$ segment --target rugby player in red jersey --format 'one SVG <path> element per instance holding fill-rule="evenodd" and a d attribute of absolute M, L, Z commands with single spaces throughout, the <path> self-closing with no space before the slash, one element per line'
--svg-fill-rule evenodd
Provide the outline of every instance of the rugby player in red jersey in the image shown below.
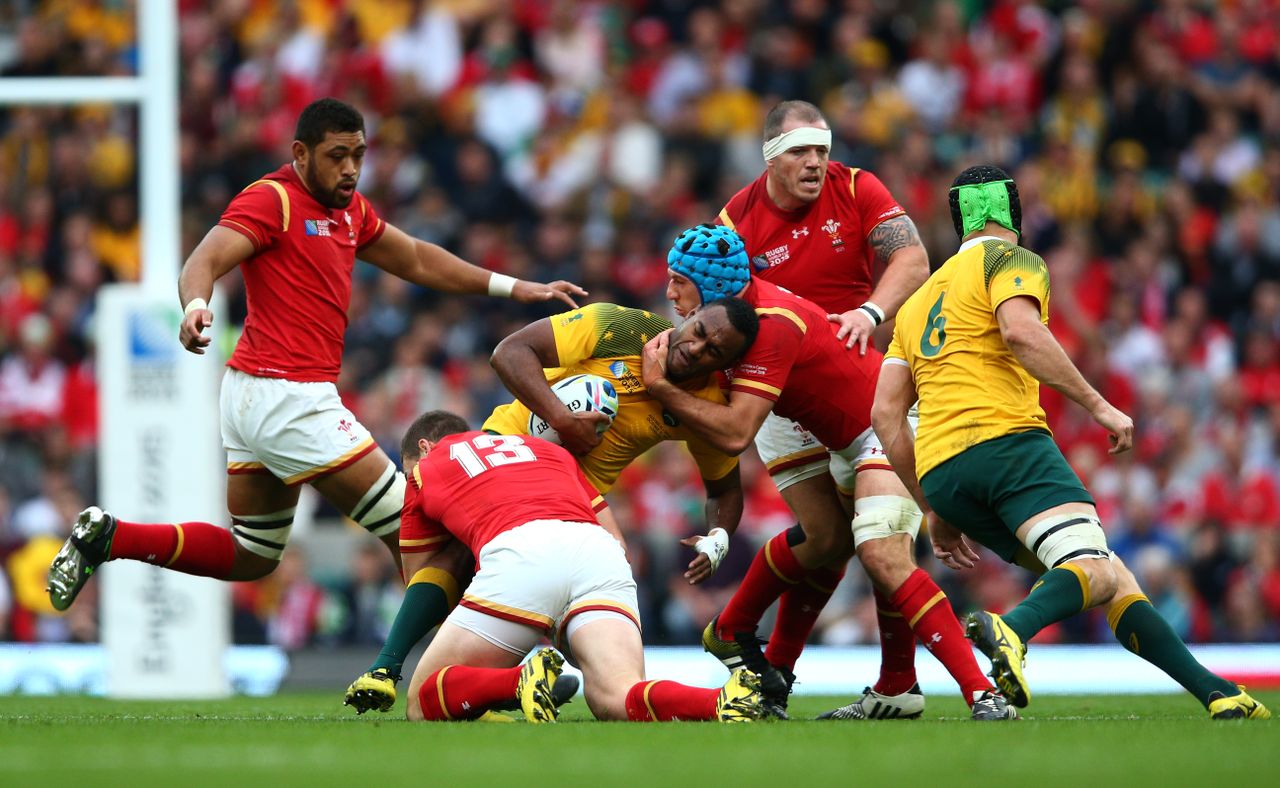
<path fill-rule="evenodd" d="M 908 548 L 923 515 L 883 458 L 884 454 L 869 421 L 881 357 L 873 348 L 865 354 L 848 352 L 824 309 L 771 283 L 752 277 L 744 244 L 737 234 L 723 226 L 702 225 L 683 232 L 668 255 L 670 278 L 668 296 L 686 320 L 678 329 L 662 334 L 646 346 L 641 375 L 648 391 L 679 419 L 714 446 L 733 455 L 744 451 L 771 412 L 792 420 L 825 447 L 821 474 L 810 477 L 799 525 L 777 535 L 760 550 L 734 598 L 704 631 L 703 645 L 731 669 L 743 664 L 761 676 L 767 711 L 783 717 L 795 663 L 819 613 L 843 575 L 845 563 L 857 550 L 871 578 L 904 618 L 905 638 L 918 637 L 955 678 L 976 720 L 1013 719 L 1016 715 L 980 670 L 947 598 L 925 572 L 914 568 L 891 586 L 881 564 L 864 558 L 867 542 L 899 536 Z M 698 341 L 703 329 L 697 311 L 703 302 L 727 294 L 736 295 L 753 305 L 761 319 L 757 339 L 742 359 L 728 367 L 729 404 L 694 401 L 666 379 L 729 366 Z M 794 594 L 790 621 L 778 623 L 765 653 L 761 653 L 754 631 L 762 614 L 783 592 Z M 837 485 L 854 493 L 852 529 Z M 873 704 L 866 716 L 920 716 L 923 700 L 916 709 L 881 715 Z"/>
<path fill-rule="evenodd" d="M 301 483 L 310 483 L 331 503 L 385 543 L 399 562 L 398 533 L 405 478 L 339 398 L 335 383 L 339 372 L 354 262 L 358 257 L 410 282 L 444 292 L 501 295 L 526 303 L 556 299 L 575 307 L 572 295 L 586 295 L 576 284 L 522 282 L 472 265 L 435 245 L 416 240 L 383 221 L 356 187 L 366 149 L 363 117 L 355 108 L 327 97 L 312 103 L 299 115 L 291 162 L 244 188 L 185 262 L 177 288 L 184 310 L 179 339 L 186 350 L 201 355 L 212 340 L 202 333 L 215 319 L 207 304 L 215 281 L 240 265 L 249 306 L 243 332 L 223 378 L 220 403 L 222 437 L 228 454 L 227 503 L 233 524 L 230 530 L 208 523 L 146 524 L 124 521 L 91 506 L 82 512 L 50 568 L 48 590 L 55 609 L 66 610 L 97 567 L 107 559 L 134 559 L 186 573 L 236 581 L 261 578 L 277 567 L 292 525 Z M 460 552 L 440 561 L 465 566 L 469 560 Z"/>
<path fill-rule="evenodd" d="M 874 328 L 891 317 L 929 275 L 928 259 L 912 220 L 874 173 L 829 160 L 831 132 L 820 110 L 806 101 L 785 101 L 767 114 L 763 131 L 766 172 L 728 201 L 717 220 L 742 236 L 752 263 L 752 274 L 815 302 L 841 325 L 837 336 L 864 353 Z M 917 569 L 910 555 L 915 526 L 909 534 L 870 525 L 883 513 L 863 506 L 858 510 L 866 527 L 860 529 L 858 553 L 873 582 L 882 651 L 881 675 L 847 711 L 850 719 L 918 716 L 925 702 L 916 684 L 914 639 L 893 594 L 912 578 L 911 587 L 930 597 L 937 591 L 927 574 Z M 771 412 L 756 438 L 755 444 L 778 489 L 807 530 L 827 530 L 838 525 L 833 507 L 809 503 L 826 501 L 828 449 L 808 430 Z M 817 614 L 806 590 L 783 592 L 767 657 L 789 669 L 796 643 L 803 643 Z M 901 494 L 882 453 L 857 478 L 857 498 Z M 845 566 L 839 555 L 830 569 L 838 576 Z M 753 630 L 758 621 L 739 621 L 734 625 Z M 719 620 L 720 636 L 731 637 L 724 628 L 731 618 Z M 849 497 L 855 490 L 841 489 Z"/>
<path fill-rule="evenodd" d="M 553 649 L 543 648 L 522 666 L 520 660 L 547 636 L 582 670 L 586 702 L 599 720 L 693 720 L 748 721 L 762 716 L 758 676 L 744 669 L 733 673 L 723 688 L 697 688 L 670 681 L 646 681 L 635 585 L 618 533 L 599 524 L 592 509 L 600 497 L 566 449 L 534 437 L 471 431 L 461 416 L 434 410 L 418 418 L 404 436 L 401 451 L 411 477 L 404 505 L 401 543 L 407 570 L 423 564 L 422 559 L 456 540 L 476 556 L 476 576 L 425 652 L 410 681 L 409 720 L 470 720 L 517 700 L 529 722 L 554 722 L 558 712 L 551 692 L 564 661 Z"/>

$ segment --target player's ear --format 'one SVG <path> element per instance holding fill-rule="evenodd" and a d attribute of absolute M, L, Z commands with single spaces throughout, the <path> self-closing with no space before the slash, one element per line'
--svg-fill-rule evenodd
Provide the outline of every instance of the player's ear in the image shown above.
<path fill-rule="evenodd" d="M 424 438 L 420 438 L 417 443 L 420 454 L 420 458 L 426 457 L 436 444 L 438 442 L 429 441 Z"/>
<path fill-rule="evenodd" d="M 310 155 L 310 149 L 301 140 L 293 140 L 291 149 L 294 160 L 302 164 L 307 163 Z"/>

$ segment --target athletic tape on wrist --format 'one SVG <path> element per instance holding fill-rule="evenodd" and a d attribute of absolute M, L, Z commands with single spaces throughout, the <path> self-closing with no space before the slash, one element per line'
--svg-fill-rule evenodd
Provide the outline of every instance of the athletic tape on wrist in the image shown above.
<path fill-rule="evenodd" d="M 713 572 L 717 569 L 727 554 L 729 547 L 729 535 L 723 528 L 715 527 L 695 544 L 695 551 L 707 556 L 711 563 Z"/>
<path fill-rule="evenodd" d="M 832 137 L 831 130 L 807 126 L 790 130 L 764 142 L 762 148 L 764 159 L 768 161 L 773 159 L 790 149 L 815 145 L 826 147 L 829 151 L 831 147 Z"/>
<path fill-rule="evenodd" d="M 184 317 L 197 310 L 207 310 L 208 306 L 205 299 L 197 297 L 188 302 L 184 308 Z"/>
<path fill-rule="evenodd" d="M 492 273 L 488 284 L 488 295 L 495 297 L 511 297 L 515 285 L 518 280 L 512 276 L 496 273 Z"/>
<path fill-rule="evenodd" d="M 884 322 L 885 318 L 884 310 L 872 302 L 867 301 L 858 308 L 867 313 L 872 319 L 874 325 L 879 326 Z"/>

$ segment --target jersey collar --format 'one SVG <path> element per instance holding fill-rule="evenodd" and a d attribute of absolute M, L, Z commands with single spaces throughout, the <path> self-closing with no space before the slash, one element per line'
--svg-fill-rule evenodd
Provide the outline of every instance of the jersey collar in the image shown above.
<path fill-rule="evenodd" d="M 1002 242 L 1004 240 L 994 236 L 980 236 L 964 242 L 959 248 L 957 253 L 963 252 L 972 247 L 988 240 Z"/>

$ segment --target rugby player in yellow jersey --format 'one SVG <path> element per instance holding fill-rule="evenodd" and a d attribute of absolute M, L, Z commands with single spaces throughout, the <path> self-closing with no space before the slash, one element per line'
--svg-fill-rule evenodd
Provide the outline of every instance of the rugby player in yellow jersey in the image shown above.
<path fill-rule="evenodd" d="M 609 304 L 594 304 L 535 322 L 504 339 L 495 350 L 490 363 L 517 400 L 494 410 L 482 429 L 499 434 L 526 434 L 531 412 L 535 412 L 559 433 L 563 445 L 577 456 L 585 476 L 602 495 L 592 503 L 602 524 L 614 534 L 619 531 L 603 499 L 627 465 L 663 440 L 685 441 L 697 465 L 707 492 L 706 517 L 709 533 L 680 540 L 697 553 L 684 574 L 690 583 L 700 583 L 712 575 L 728 552 L 729 536 L 736 530 L 744 505 L 737 459 L 713 448 L 668 413 L 646 391 L 639 375 L 644 344 L 673 325 L 667 319 L 646 311 Z M 449 575 L 437 561 L 419 568 L 406 558 L 406 575 L 410 576 L 405 598 L 382 650 L 369 670 L 349 685 L 344 702 L 362 712 L 372 709 L 387 711 L 394 705 L 401 666 L 410 649 L 449 613 L 467 580 Z M 714 302 L 699 312 L 689 334 L 698 351 L 731 366 L 752 344 L 759 322 L 747 303 L 733 298 Z M 584 372 L 611 380 L 618 395 L 619 410 L 609 430 L 599 436 L 596 425 L 606 417 L 598 413 L 572 413 L 550 390 L 553 382 Z M 715 378 L 702 374 L 678 384 L 700 398 L 723 404 L 725 399 Z M 559 701 L 571 696 L 577 682 L 555 690 Z M 401 544 L 402 552 L 410 554 L 417 545 Z"/>
<path fill-rule="evenodd" d="M 877 386 L 871 419 L 891 462 L 923 509 L 937 515 L 930 532 L 935 555 L 952 569 L 971 568 L 977 557 L 965 536 L 983 544 L 1005 560 L 1038 572 L 1039 579 L 1023 602 L 1003 615 L 983 611 L 969 615 L 966 633 L 993 662 L 992 676 L 1011 703 L 1024 707 L 1031 697 L 1023 673 L 1027 642 L 1042 629 L 1083 610 L 1105 605 L 1109 623 L 1122 646 L 1157 666 L 1196 697 L 1215 719 L 1270 717 L 1268 710 L 1237 686 L 1202 667 L 1151 604 L 1124 563 L 1110 551 L 1092 498 L 1055 445 L 1039 402 L 1039 384 L 1050 385 L 1087 410 L 1110 434 L 1112 455 L 1132 448 L 1134 423 L 1093 389 L 1076 369 L 1048 329 L 1049 275 L 1043 259 L 1019 245 L 1021 213 L 1016 184 L 998 167 L 984 165 L 967 169 L 953 181 L 949 204 L 961 247 L 901 308 Z M 906 420 L 909 407 L 919 399 L 919 425 L 914 435 Z"/>

